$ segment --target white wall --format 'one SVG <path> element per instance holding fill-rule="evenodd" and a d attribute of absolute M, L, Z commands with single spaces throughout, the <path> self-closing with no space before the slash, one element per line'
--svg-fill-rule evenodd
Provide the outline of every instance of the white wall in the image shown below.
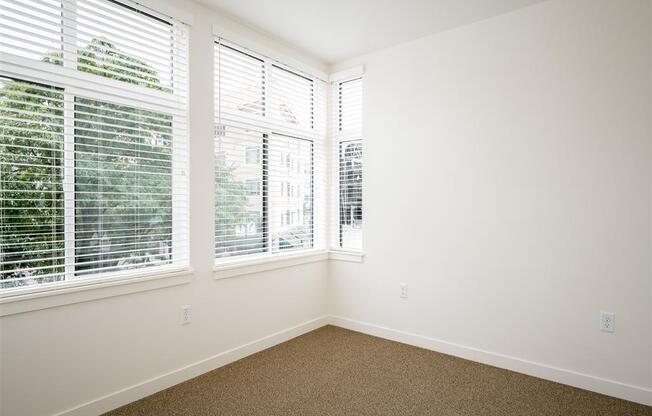
<path fill-rule="evenodd" d="M 553 0 L 474 24 L 384 50 L 335 66 L 334 71 L 364 62 L 365 217 L 364 230 L 365 264 L 332 263 L 330 273 L 330 311 L 334 315 L 358 322 L 349 326 L 370 329 L 369 324 L 407 332 L 447 343 L 478 349 L 561 369 L 570 379 L 584 373 L 586 383 L 609 381 L 652 403 L 651 382 L 652 355 L 651 248 L 650 1 Z M 599 311 L 615 311 L 617 332 L 610 334 L 598 331 Z M 399 282 L 409 283 L 409 299 L 399 299 Z"/>
<path fill-rule="evenodd" d="M 212 28 L 213 23 L 264 46 L 271 47 L 286 55 L 324 70 L 323 65 L 265 37 L 222 18 L 213 12 L 192 2 L 178 0 L 172 5 L 194 14 L 194 23 L 190 31 L 190 140 L 191 264 L 196 273 L 191 284 L 9 316 L 0 318 L 0 414 L 8 416 L 34 416 L 54 414 L 94 400 L 286 329 L 324 316 L 326 311 L 324 298 L 327 270 L 325 261 L 281 270 L 217 281 L 213 279 L 212 270 L 213 119 Z M 193 321 L 190 325 L 180 326 L 180 306 L 187 304 L 193 306 Z M 95 407 L 82 408 L 79 414 L 91 414 L 113 400 L 109 398 Z M 205 370 L 219 358 L 199 367 Z M 153 385 L 163 386 L 167 379 Z"/>
<path fill-rule="evenodd" d="M 651 209 L 652 186 L 650 1 L 555 0 L 369 55 L 333 68 L 342 69 L 354 63 L 365 63 L 365 263 L 323 262 L 219 281 L 212 279 L 212 129 L 212 59 L 211 24 L 216 23 L 234 33 L 323 70 L 322 64 L 234 23 L 191 1 L 171 1 L 195 16 L 191 34 L 191 262 L 196 274 L 190 284 L 0 318 L 0 415 L 48 415 L 98 400 L 74 414 L 90 414 L 112 400 L 110 394 L 223 353 L 252 341 L 329 314 L 407 332 L 647 389 L 651 387 L 652 358 Z M 617 333 L 607 335 L 596 330 L 600 310 L 616 312 Z M 193 324 L 179 326 L 179 306 L 193 305 Z M 409 283 L 409 299 L 398 298 L 398 283 Z M 220 360 L 209 360 L 204 369 Z"/>

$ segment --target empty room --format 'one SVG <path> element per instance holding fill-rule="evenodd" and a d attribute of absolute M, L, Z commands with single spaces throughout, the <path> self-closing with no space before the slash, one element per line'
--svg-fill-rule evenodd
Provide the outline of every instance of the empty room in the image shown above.
<path fill-rule="evenodd" d="M 652 0 L 0 0 L 0 416 L 325 416 L 402 415 L 455 416 L 652 416 Z"/>

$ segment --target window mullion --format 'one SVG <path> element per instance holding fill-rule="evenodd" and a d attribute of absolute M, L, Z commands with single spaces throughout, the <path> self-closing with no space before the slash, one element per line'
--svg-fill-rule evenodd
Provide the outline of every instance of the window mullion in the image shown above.
<path fill-rule="evenodd" d="M 63 66 L 66 68 L 76 69 L 77 63 L 77 51 L 76 10 L 77 8 L 75 0 L 63 0 L 62 5 L 62 38 L 63 42 L 62 48 L 63 56 Z M 63 22 L 68 22 L 64 25 Z"/>

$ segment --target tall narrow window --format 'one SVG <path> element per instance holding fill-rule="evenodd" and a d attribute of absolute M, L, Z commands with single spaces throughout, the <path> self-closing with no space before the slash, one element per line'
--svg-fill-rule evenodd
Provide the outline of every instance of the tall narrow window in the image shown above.
<path fill-rule="evenodd" d="M 362 247 L 362 144 L 361 140 L 352 140 L 350 141 L 342 141 L 339 145 L 339 219 L 339 239 L 340 247 L 344 248 L 359 249 Z"/>
<path fill-rule="evenodd" d="M 135 269 L 159 270 L 187 266 L 187 46 L 186 25 L 126 0 L 78 0 L 54 1 L 19 0 L 0 3 L 0 190 L 0 289 L 20 290 L 45 284 L 85 279 L 128 278 Z"/>
<path fill-rule="evenodd" d="M 218 262 L 231 257 L 251 255 L 269 255 L 282 252 L 305 250 L 324 245 L 323 238 L 315 238 L 325 234 L 323 221 L 316 221 L 315 217 L 323 216 L 323 199 L 316 201 L 315 182 L 325 180 L 323 170 L 317 169 L 323 151 L 324 135 L 315 110 L 324 104 L 318 87 L 322 82 L 249 50 L 219 39 L 215 44 L 216 128 L 215 146 L 216 158 L 215 254 Z"/>
<path fill-rule="evenodd" d="M 362 78 L 356 78 L 334 83 L 332 87 L 335 106 L 332 110 L 335 123 L 333 127 L 334 157 L 335 165 L 333 169 L 335 173 L 333 180 L 337 183 L 338 195 L 334 198 L 337 202 L 338 207 L 334 216 L 338 220 L 332 225 L 335 230 L 333 245 L 337 248 L 357 251 L 362 249 L 362 223 L 363 217 L 362 194 L 363 161 L 362 120 Z"/>
<path fill-rule="evenodd" d="M 64 200 L 62 175 L 63 171 L 64 133 L 64 95 L 62 89 L 46 85 L 0 77 L 0 269 L 0 284 L 4 287 L 20 286 L 30 277 L 34 283 L 60 281 L 64 274 Z"/>
<path fill-rule="evenodd" d="M 267 162 L 262 158 L 255 160 L 246 158 L 248 148 L 261 148 L 264 156 L 267 152 L 267 137 L 263 134 L 227 126 L 224 136 L 216 137 L 216 152 L 223 152 L 224 159 L 216 158 L 215 167 L 215 255 L 220 258 L 238 255 L 260 253 L 266 251 L 267 235 L 263 227 L 266 212 Z M 246 234 L 237 231 L 247 229 Z"/>
<path fill-rule="evenodd" d="M 279 155 L 283 153 L 291 156 L 294 162 L 301 161 L 305 168 L 299 171 L 291 168 L 292 164 L 273 164 L 268 175 L 269 187 L 269 208 L 272 219 L 281 218 L 281 215 L 285 215 L 285 221 L 279 222 L 273 221 L 269 224 L 272 248 L 281 251 L 307 249 L 313 247 L 313 196 L 312 191 L 314 178 L 313 163 L 313 142 L 310 140 L 275 134 L 271 136 L 269 147 L 270 160 L 280 160 Z M 290 212 L 300 212 L 301 223 L 293 222 Z M 307 191 L 300 196 L 294 191 L 299 185 Z"/>

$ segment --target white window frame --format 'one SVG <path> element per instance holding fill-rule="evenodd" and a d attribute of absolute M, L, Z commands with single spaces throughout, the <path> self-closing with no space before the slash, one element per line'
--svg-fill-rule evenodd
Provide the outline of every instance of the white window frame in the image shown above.
<path fill-rule="evenodd" d="M 341 130 L 338 125 L 340 118 L 339 114 L 334 114 L 337 106 L 331 103 L 329 108 L 331 124 L 330 129 L 330 163 L 329 161 L 331 187 L 332 191 L 330 195 L 331 217 L 329 221 L 330 227 L 330 258 L 334 260 L 362 263 L 365 255 L 363 246 L 360 250 L 343 248 L 340 243 L 340 173 L 340 149 L 343 143 L 360 140 L 364 143 L 362 131 Z M 342 83 L 364 77 L 364 66 L 357 66 L 346 70 L 331 74 L 329 98 L 337 102 L 339 94 L 339 88 Z"/>
<path fill-rule="evenodd" d="M 250 124 L 255 126 L 255 130 L 259 132 L 271 142 L 274 136 L 285 136 L 311 143 L 311 155 L 315 154 L 316 142 L 320 139 L 325 139 L 325 133 L 319 133 L 315 128 L 315 83 L 320 79 L 328 78 L 318 75 L 311 77 L 299 68 L 293 67 L 267 54 L 262 49 L 252 48 L 246 43 L 239 42 L 237 37 L 223 36 L 214 29 L 215 44 L 222 44 L 228 48 L 236 50 L 262 62 L 264 78 L 264 85 L 271 89 L 274 84 L 274 70 L 286 71 L 311 81 L 311 113 L 309 126 L 283 126 L 274 118 L 265 104 L 263 114 L 247 115 L 248 120 L 244 124 Z M 263 218 L 263 227 L 268 227 L 262 232 L 266 237 L 263 252 L 239 256 L 214 258 L 216 278 L 224 267 L 230 268 L 235 263 L 246 265 L 252 262 L 256 263 L 270 259 L 291 255 L 294 257 L 303 253 L 309 255 L 318 249 L 314 249 L 315 235 L 315 207 L 313 198 L 312 247 L 286 253 L 279 249 L 279 239 L 275 228 L 281 223 L 285 226 L 289 225 L 291 218 L 278 210 L 282 209 L 268 204 L 264 207 Z M 293 163 L 291 154 L 287 152 L 280 152 L 280 166 L 287 167 L 289 173 Z M 291 198 L 291 187 L 288 181 L 279 183 L 281 196 Z M 277 157 L 263 150 L 261 157 L 262 164 L 273 165 L 272 157 Z M 267 177 L 268 185 L 263 187 L 262 192 L 268 191 L 268 197 L 273 192 L 270 178 Z M 306 173 L 310 173 L 312 184 L 316 181 L 314 163 L 311 172 L 306 167 Z M 220 71 L 220 55 L 216 55 L 216 66 L 215 71 Z M 215 102 L 219 108 L 221 100 L 218 92 Z M 221 123 L 221 117 L 216 117 L 216 122 Z"/>
<path fill-rule="evenodd" d="M 63 165 L 64 179 L 62 185 L 64 200 L 64 251 L 65 275 L 63 281 L 0 290 L 0 316 L 107 297 L 188 283 L 193 273 L 188 263 L 163 265 L 122 271 L 100 272 L 82 276 L 75 276 L 74 264 L 75 250 L 75 150 L 74 123 L 65 122 L 64 127 Z M 188 160 L 179 155 L 187 151 L 187 131 L 181 132 L 179 125 L 188 121 L 186 92 L 179 94 L 159 91 L 137 85 L 130 85 L 127 89 L 122 81 L 111 79 L 77 70 L 75 26 L 68 24 L 63 26 L 62 41 L 64 57 L 62 65 L 55 65 L 8 53 L 3 53 L 1 75 L 26 82 L 34 82 L 62 89 L 64 100 L 64 120 L 75 120 L 75 97 L 137 108 L 148 111 L 165 113 L 172 116 L 172 137 L 185 137 L 185 142 L 174 141 L 175 150 L 181 146 L 181 151 L 172 151 L 172 182 L 171 191 L 188 188 Z M 180 202 L 186 209 L 172 211 L 173 245 L 188 244 L 187 231 L 188 193 L 182 201 L 174 200 L 178 207 Z M 62 1 L 62 18 L 72 21 L 76 11 L 75 1 Z M 127 0 L 120 1 L 128 6 L 141 10 L 142 6 Z M 178 21 L 172 21 L 172 30 L 178 31 L 176 25 L 185 23 Z M 152 10 L 146 9 L 147 14 L 157 14 Z M 173 230 L 186 229 L 184 233 Z"/>

